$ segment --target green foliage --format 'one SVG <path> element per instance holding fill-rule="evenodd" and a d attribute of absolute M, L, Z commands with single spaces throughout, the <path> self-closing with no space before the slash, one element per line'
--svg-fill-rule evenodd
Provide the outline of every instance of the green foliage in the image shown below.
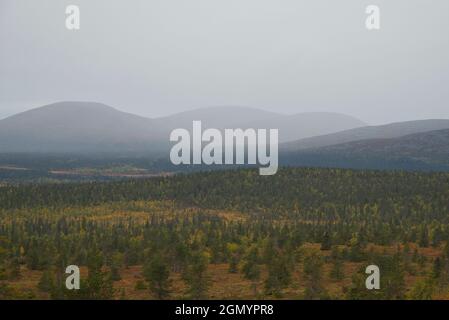
<path fill-rule="evenodd" d="M 322 239 L 321 244 L 321 250 L 330 250 L 332 246 L 332 244 L 330 236 L 328 232 L 325 232 Z"/>
<path fill-rule="evenodd" d="M 431 300 L 435 289 L 434 279 L 433 279 L 427 278 L 429 279 L 420 280 L 415 283 L 409 295 L 409 299 L 414 300 Z"/>
<path fill-rule="evenodd" d="M 9 279 L 14 280 L 16 280 L 20 278 L 21 276 L 21 270 L 19 259 L 16 257 L 15 257 L 10 260 L 9 271 Z"/>
<path fill-rule="evenodd" d="M 159 299 L 164 299 L 168 297 L 170 292 L 170 288 L 169 271 L 167 264 L 164 260 L 159 254 L 155 254 L 150 260 L 149 262 L 144 265 L 144 275 L 149 284 L 150 289 L 153 294 Z"/>
<path fill-rule="evenodd" d="M 42 274 L 42 275 L 39 281 L 38 286 L 39 290 L 40 290 L 47 293 L 51 293 L 52 290 L 54 290 L 55 284 L 53 273 L 51 270 L 45 270 Z"/>
<path fill-rule="evenodd" d="M 148 288 L 144 281 L 142 280 L 138 280 L 135 285 L 135 290 L 146 290 Z"/>
<path fill-rule="evenodd" d="M 189 263 L 183 275 L 183 277 L 188 287 L 187 292 L 188 297 L 192 299 L 203 299 L 207 298 L 207 293 L 209 285 L 209 279 L 206 273 L 209 262 L 210 257 L 208 253 L 200 250 L 196 252 L 192 253 Z"/>
<path fill-rule="evenodd" d="M 259 280 L 261 272 L 259 264 L 259 260 L 258 251 L 257 247 L 251 247 L 248 253 L 245 258 L 244 263 L 242 267 L 242 271 L 243 273 L 245 278 L 252 281 L 256 281 Z"/>
<path fill-rule="evenodd" d="M 332 268 L 330 272 L 330 277 L 334 280 L 342 280 L 344 277 L 343 262 L 342 260 L 337 258 L 333 262 Z"/>
<path fill-rule="evenodd" d="M 323 274 L 322 268 L 323 266 L 323 260 L 321 256 L 314 252 L 306 256 L 304 260 L 303 271 L 305 279 L 306 285 L 304 295 L 304 299 L 310 300 L 323 299 L 328 298 L 328 294 L 323 286 L 322 280 Z"/>
<path fill-rule="evenodd" d="M 375 299 L 396 300 L 400 300 L 405 299 L 405 272 L 402 258 L 398 253 L 393 256 L 375 255 L 371 264 L 378 266 L 380 270 L 380 289 L 367 290 L 365 281 L 367 276 L 365 273 L 365 269 L 367 265 L 362 265 L 358 272 L 352 276 L 352 283 L 346 290 L 346 298 L 357 300 L 371 300 Z"/>
<path fill-rule="evenodd" d="M 366 292 L 364 271 L 353 275 L 352 283 L 345 291 L 345 297 L 357 299 L 401 299 L 405 297 L 405 278 L 407 274 L 428 277 L 432 271 L 435 293 L 444 292 L 449 284 L 449 246 L 430 264 L 419 248 L 407 248 L 396 254 L 371 252 L 366 245 L 418 244 L 427 250 L 438 250 L 449 241 L 449 173 L 392 172 L 332 169 L 285 168 L 269 179 L 259 176 L 258 170 L 235 170 L 197 173 L 147 179 L 104 182 L 53 184 L 32 184 L 0 187 L 0 281 L 13 281 L 19 277 L 23 267 L 44 272 L 38 288 L 58 299 L 109 299 L 114 297 L 113 282 L 119 280 L 126 267 L 144 264 L 150 289 L 158 298 L 166 298 L 169 291 L 169 273 L 182 273 L 187 289 L 187 297 L 197 299 L 207 297 L 209 288 L 208 265 L 227 263 L 231 272 L 239 272 L 256 287 L 259 282 L 264 282 L 266 295 L 281 296 L 285 288 L 293 285 L 292 272 L 303 257 L 305 298 L 320 299 L 328 297 L 324 287 L 322 257 L 305 254 L 298 249 L 303 243 L 320 243 L 322 251 L 332 250 L 328 261 L 332 263 L 329 275 L 335 281 L 341 281 L 344 263 L 377 264 L 381 270 L 381 290 Z M 64 287 L 64 267 L 70 264 L 88 267 L 89 272 L 79 292 L 68 292 Z M 417 297 L 428 297 L 428 284 L 417 284 L 413 294 Z M 4 296 L 15 296 L 11 287 L 3 286 Z"/>
<path fill-rule="evenodd" d="M 277 251 L 275 255 L 277 258 L 272 259 L 268 266 L 268 276 L 265 282 L 265 290 L 266 294 L 270 295 L 274 295 L 276 297 L 280 297 L 282 294 L 282 290 L 288 286 L 291 280 L 292 266 L 292 259 L 288 256 L 280 251 Z"/>

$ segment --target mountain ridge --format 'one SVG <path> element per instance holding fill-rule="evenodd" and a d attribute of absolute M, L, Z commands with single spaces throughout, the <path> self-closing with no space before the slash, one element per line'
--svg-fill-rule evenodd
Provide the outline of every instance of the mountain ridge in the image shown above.
<path fill-rule="evenodd" d="M 329 134 L 311 137 L 285 143 L 280 147 L 285 151 L 295 151 L 318 148 L 345 143 L 355 141 L 371 139 L 387 139 L 394 138 L 416 133 L 445 129 L 449 128 L 449 119 L 427 119 L 423 120 L 416 120 L 400 122 L 396 122 L 388 124 L 375 126 L 367 126 L 345 130 Z"/>
<path fill-rule="evenodd" d="M 398 169 L 421 170 L 436 170 L 449 171 L 449 129 L 441 129 L 416 133 L 393 138 L 381 138 L 360 140 L 316 148 L 312 148 L 294 151 L 284 151 L 281 158 L 284 165 L 303 166 L 338 167 L 347 168 L 370 169 Z"/>
<path fill-rule="evenodd" d="M 0 121 L 0 152 L 129 152 L 150 150 L 160 152 L 167 150 L 169 142 L 168 138 L 171 131 L 176 128 L 191 128 L 193 120 L 203 120 L 203 128 L 211 127 L 220 129 L 227 128 L 280 128 L 280 142 L 291 139 L 302 138 L 313 135 L 339 131 L 343 128 L 352 128 L 365 124 L 356 118 L 341 114 L 323 113 L 306 113 L 290 116 L 249 107 L 240 107 L 236 106 L 224 107 L 201 108 L 160 118 L 148 118 L 124 112 L 104 104 L 95 102 L 64 101 L 33 109 L 11 116 Z M 321 125 L 319 119 L 329 119 L 327 125 Z M 297 125 L 301 120 L 305 125 Z M 333 122 L 333 126 L 328 125 Z"/>

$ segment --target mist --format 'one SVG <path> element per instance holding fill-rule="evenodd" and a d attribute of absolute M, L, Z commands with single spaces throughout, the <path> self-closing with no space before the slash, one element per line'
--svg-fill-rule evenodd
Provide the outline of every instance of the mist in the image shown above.
<path fill-rule="evenodd" d="M 426 1 L 422 0 L 371 1 L 351 0 L 340 1 L 326 0 L 303 1 L 293 0 L 171 0 L 57 0 L 2 0 L 0 4 L 0 118 L 56 101 L 78 100 L 102 102 L 124 111 L 150 117 L 157 117 L 201 107 L 218 106 L 248 106 L 286 114 L 316 111 L 345 113 L 372 124 L 419 119 L 449 118 L 449 40 L 449 2 L 445 0 Z M 81 13 L 81 30 L 71 32 L 65 28 L 65 7 L 70 4 L 79 5 Z M 365 7 L 372 3 L 381 8 L 381 30 L 369 31 L 365 28 Z"/>

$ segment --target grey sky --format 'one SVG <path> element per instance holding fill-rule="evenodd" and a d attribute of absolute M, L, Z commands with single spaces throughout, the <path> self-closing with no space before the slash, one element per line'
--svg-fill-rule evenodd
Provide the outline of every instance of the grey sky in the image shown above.
<path fill-rule="evenodd" d="M 307 0 L 34 0 L 0 0 L 0 118 L 47 103 L 63 100 L 91 100 L 105 103 L 122 110 L 150 117 L 159 116 L 195 108 L 218 105 L 244 105 L 285 113 L 312 111 L 331 111 L 349 114 L 373 124 L 423 118 L 449 118 L 449 0 Z M 78 4 L 81 10 L 81 31 L 65 30 L 65 7 L 69 4 Z M 381 7 L 381 31 L 365 30 L 365 9 L 370 3 Z"/>

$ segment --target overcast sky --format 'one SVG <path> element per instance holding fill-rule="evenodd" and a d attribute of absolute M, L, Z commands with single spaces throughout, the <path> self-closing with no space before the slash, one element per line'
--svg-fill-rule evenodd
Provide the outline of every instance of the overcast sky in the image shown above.
<path fill-rule="evenodd" d="M 288 114 L 311 111 L 329 111 L 350 114 L 372 124 L 423 118 L 449 118 L 449 0 L 308 0 L 32 0 L 0 0 L 0 118 L 51 102 L 66 100 L 91 100 L 105 103 L 122 110 L 150 117 L 165 115 L 195 108 L 220 105 L 239 105 L 256 107 Z M 65 27 L 65 6 L 76 3 L 81 8 L 81 31 L 68 31 Z M 381 8 L 381 31 L 368 31 L 365 27 L 365 7 L 371 3 Z"/>

